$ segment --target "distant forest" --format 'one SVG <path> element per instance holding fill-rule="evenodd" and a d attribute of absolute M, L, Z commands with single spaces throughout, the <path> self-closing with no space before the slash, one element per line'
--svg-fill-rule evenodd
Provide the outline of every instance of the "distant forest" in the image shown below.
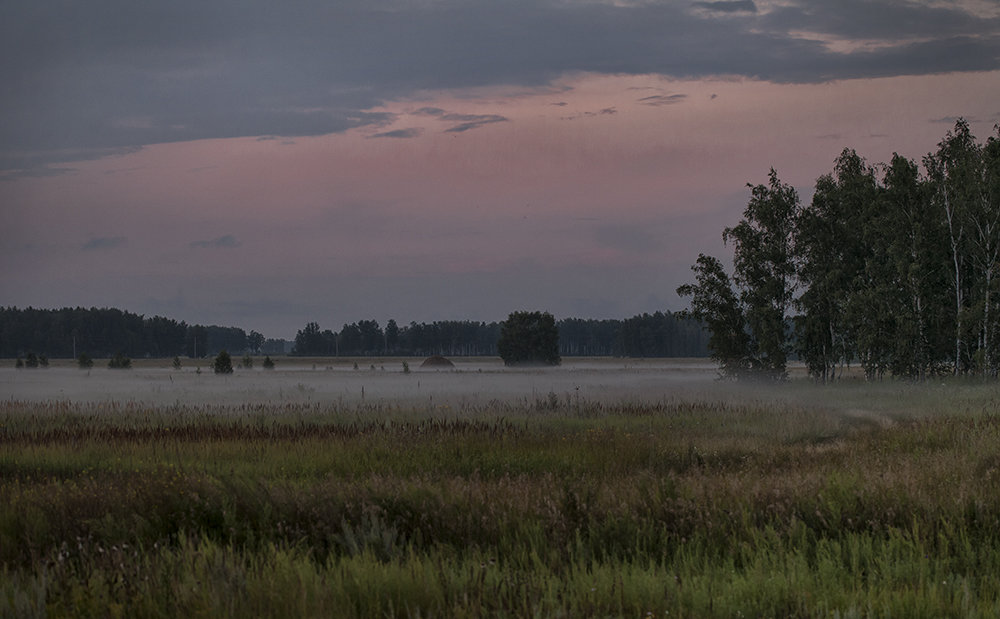
<path fill-rule="evenodd" d="M 121 353 L 133 358 L 206 357 L 224 350 L 234 354 L 283 354 L 290 349 L 291 354 L 305 356 L 377 356 L 381 355 L 422 356 L 437 354 L 456 356 L 496 355 L 500 326 L 499 322 L 441 321 L 400 326 L 392 319 L 383 327 L 375 320 L 364 320 L 345 325 L 338 331 L 322 330 L 317 322 L 311 322 L 298 332 L 293 343 L 264 337 L 260 332 L 234 327 L 193 325 L 158 316 L 148 317 L 113 308 L 18 309 L 0 307 L 0 358 L 22 357 L 31 352 L 53 358 L 70 358 L 84 353 L 97 359 Z M 561 356 L 670 357 L 704 357 L 708 355 L 708 335 L 698 321 L 668 312 L 655 312 L 622 320 L 564 319 L 558 322 Z"/>

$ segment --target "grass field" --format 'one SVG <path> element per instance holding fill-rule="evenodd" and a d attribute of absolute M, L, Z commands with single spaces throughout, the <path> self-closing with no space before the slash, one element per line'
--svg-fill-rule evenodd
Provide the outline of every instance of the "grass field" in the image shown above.
<path fill-rule="evenodd" d="M 814 385 L 800 380 L 778 387 L 744 387 L 665 375 L 657 389 L 656 369 L 595 366 L 519 375 L 496 370 L 423 375 L 367 369 L 368 397 L 355 393 L 359 374 L 290 369 L 267 395 L 217 382 L 232 401 L 148 389 L 161 375 L 114 375 L 113 384 L 70 388 L 57 369 L 3 376 L 8 397 L 0 405 L 0 616 L 220 616 L 434 616 L 647 617 L 822 616 L 989 617 L 1000 613 L 1000 388 L 976 383 Z M 391 397 L 416 380 L 433 393 L 415 398 Z M 478 396 L 440 381 L 472 378 L 475 389 L 497 390 Z M 180 390 L 210 378 L 189 374 L 166 383 Z M 47 380 L 66 397 L 43 398 L 33 382 Z M 642 385 L 630 398 L 601 386 Z M 123 397 L 129 379 L 136 397 Z"/>

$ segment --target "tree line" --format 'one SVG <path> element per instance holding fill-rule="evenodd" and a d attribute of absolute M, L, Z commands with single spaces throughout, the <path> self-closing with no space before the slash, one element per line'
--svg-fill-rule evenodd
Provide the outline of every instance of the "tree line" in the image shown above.
<path fill-rule="evenodd" d="M 841 375 L 853 363 L 862 367 L 868 380 L 888 375 L 920 379 L 939 374 L 997 376 L 1000 363 L 1000 125 L 984 144 L 977 141 L 961 118 L 920 164 L 895 153 L 888 164 L 872 165 L 849 148 L 836 159 L 833 170 L 817 179 L 811 203 L 803 206 L 795 189 L 781 182 L 772 168 L 767 185 L 750 185 L 751 196 L 740 223 L 723 231 L 723 240 L 733 248 L 732 276 L 717 258 L 701 254 L 692 268 L 696 282 L 678 287 L 678 294 L 691 297 L 689 316 L 702 320 L 710 331 L 709 348 L 726 376 L 784 378 L 788 356 L 798 354 L 814 377 L 826 381 Z"/>
<path fill-rule="evenodd" d="M 411 356 L 497 356 L 502 327 L 500 322 L 452 321 L 438 321 L 430 323 L 411 323 L 401 326 L 394 320 L 389 320 L 383 329 L 376 320 L 364 320 L 344 325 L 339 331 L 322 329 L 317 322 L 310 322 L 296 334 L 293 354 L 305 356 L 365 356 L 388 355 Z M 559 354 L 563 356 L 679 357 L 703 357 L 708 355 L 708 337 L 698 320 L 668 312 L 637 315 L 625 320 L 603 320 L 568 318 L 557 321 Z"/>
<path fill-rule="evenodd" d="M 119 353 L 134 358 L 183 356 L 200 358 L 214 355 L 223 350 L 239 353 L 264 353 L 268 341 L 259 333 L 253 330 L 249 334 L 240 328 L 232 327 L 193 325 L 160 316 L 148 317 L 113 308 L 74 308 L 48 309 L 0 307 L 0 357 L 8 358 L 25 356 L 32 352 L 43 354 L 50 358 L 69 358 L 81 355 L 109 358 Z"/>
<path fill-rule="evenodd" d="M 31 352 L 53 358 L 75 358 L 82 354 L 95 358 L 109 358 L 119 353 L 132 358 L 211 357 L 224 350 L 232 354 L 285 354 L 285 340 L 264 337 L 261 333 L 234 327 L 193 325 L 160 316 L 148 317 L 113 308 L 74 308 L 48 309 L 0 307 L 0 358 L 24 357 Z M 308 356 L 371 356 L 388 355 L 411 356 L 496 356 L 502 326 L 499 322 L 447 321 L 401 325 L 390 319 L 383 328 L 376 320 L 363 320 L 345 325 L 337 332 L 321 329 L 315 321 L 309 323 L 295 336 L 293 354 Z M 708 356 L 708 337 L 697 321 L 668 312 L 655 312 L 623 320 L 563 319 L 558 322 L 560 354 L 564 356 L 685 357 Z"/>

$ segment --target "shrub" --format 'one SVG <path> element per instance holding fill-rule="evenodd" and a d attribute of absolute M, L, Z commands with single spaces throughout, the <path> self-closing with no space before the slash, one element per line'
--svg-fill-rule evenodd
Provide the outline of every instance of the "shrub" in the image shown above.
<path fill-rule="evenodd" d="M 248 353 L 243 356 L 242 364 L 244 368 L 248 369 L 252 369 L 253 365 L 253 360 L 250 354 Z"/>
<path fill-rule="evenodd" d="M 33 352 L 28 352 L 26 356 L 25 363 L 25 367 L 30 368 L 37 368 L 39 365 L 38 356 Z"/>
<path fill-rule="evenodd" d="M 213 369 L 216 374 L 229 374 L 233 373 L 233 369 L 231 357 L 227 351 L 223 350 L 215 357 L 213 364 Z"/>
<path fill-rule="evenodd" d="M 175 356 L 172 363 L 172 366 L 174 370 L 180 370 L 182 367 L 181 361 L 179 357 L 180 356 Z"/>
<path fill-rule="evenodd" d="M 265 356 L 265 358 L 262 364 L 263 369 L 268 370 L 273 370 L 275 366 L 274 362 L 273 362 L 269 356 Z"/>
<path fill-rule="evenodd" d="M 81 353 L 77 359 L 77 362 L 80 369 L 90 369 L 93 367 L 94 363 L 90 356 L 85 353 Z"/>
<path fill-rule="evenodd" d="M 126 355 L 121 352 L 117 352 L 108 362 L 108 369 L 131 369 L 131 359 Z"/>

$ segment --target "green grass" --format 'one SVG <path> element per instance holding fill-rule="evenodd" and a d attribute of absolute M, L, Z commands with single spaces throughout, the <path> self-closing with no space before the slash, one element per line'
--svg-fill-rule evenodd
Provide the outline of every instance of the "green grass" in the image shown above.
<path fill-rule="evenodd" d="M 1000 609 L 1000 436 L 997 389 L 981 384 L 811 386 L 797 383 L 780 390 L 738 390 L 722 384 L 711 398 L 604 404 L 560 396 L 479 406 L 410 408 L 390 404 L 339 406 L 313 404 L 154 408 L 139 404 L 0 403 L 0 615 L 21 616 L 659 616 L 720 617 L 745 616 L 995 616 Z"/>

